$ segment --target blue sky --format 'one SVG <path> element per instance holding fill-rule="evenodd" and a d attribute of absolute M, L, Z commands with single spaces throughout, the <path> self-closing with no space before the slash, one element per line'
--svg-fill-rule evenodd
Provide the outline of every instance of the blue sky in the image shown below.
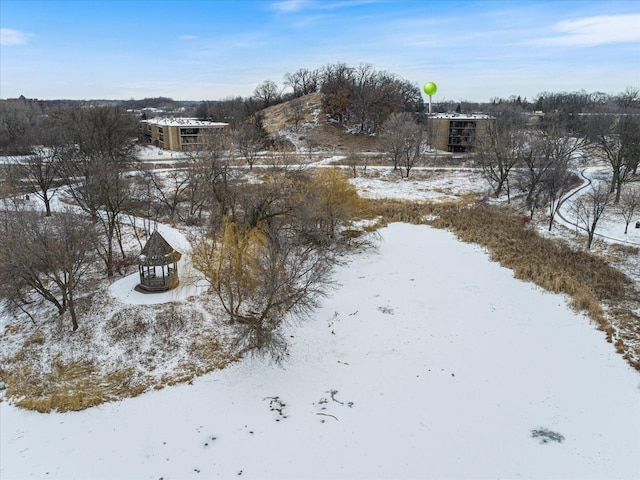
<path fill-rule="evenodd" d="M 181 100 L 208 100 L 251 95 L 256 85 L 267 78 L 282 85 L 284 74 L 303 68 L 314 69 L 330 63 L 344 62 L 353 67 L 365 62 L 419 84 L 433 80 L 439 87 L 434 99 L 486 101 L 497 96 L 519 95 L 532 99 L 541 92 L 577 91 L 617 93 L 630 86 L 640 87 L 640 1 L 596 1 L 369 1 L 365 0 L 215 1 L 173 1 L 167 0 L 119 1 L 0 0 L 0 98 L 24 96 L 46 99 L 122 99 L 167 96 Z"/>

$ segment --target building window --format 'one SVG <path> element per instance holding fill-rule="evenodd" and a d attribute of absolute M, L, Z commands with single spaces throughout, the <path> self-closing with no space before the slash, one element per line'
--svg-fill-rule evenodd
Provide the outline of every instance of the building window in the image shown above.
<path fill-rule="evenodd" d="M 473 144 L 475 139 L 476 125 L 475 121 L 459 121 L 451 121 L 449 125 L 449 130 L 448 149 L 452 152 L 466 152 L 470 150 Z"/>

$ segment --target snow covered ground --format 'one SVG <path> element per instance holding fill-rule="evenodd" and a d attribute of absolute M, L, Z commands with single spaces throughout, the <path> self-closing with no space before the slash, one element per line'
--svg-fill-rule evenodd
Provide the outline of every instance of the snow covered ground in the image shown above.
<path fill-rule="evenodd" d="M 140 147 L 136 150 L 136 156 L 141 162 L 166 163 L 171 163 L 188 158 L 184 153 L 168 150 L 161 149 L 155 146 L 149 145 L 148 146 Z"/>
<path fill-rule="evenodd" d="M 640 479 L 640 374 L 633 370 L 586 318 L 568 309 L 565 299 L 514 279 L 511 272 L 488 260 L 482 248 L 460 242 L 449 233 L 422 226 L 394 224 L 380 231 L 379 248 L 356 255 L 349 265 L 335 272 L 339 286 L 309 321 L 290 328 L 291 354 L 281 367 L 250 357 L 184 384 L 80 412 L 43 414 L 20 410 L 5 402 L 0 403 L 0 479 L 44 478 L 237 478 L 489 478 Z M 351 181 L 365 197 L 429 200 L 488 190 L 479 172 L 466 169 L 427 171 L 402 181 L 389 169 L 373 169 Z M 138 273 L 114 282 L 109 291 L 115 299 L 128 304 L 172 302 L 202 293 L 206 286 L 184 258 L 180 262 L 181 288 L 151 297 L 134 291 Z M 607 215 L 597 233 L 640 244 L 640 231 L 632 227 L 624 237 L 622 218 Z M 166 240 L 185 255 L 191 246 L 178 230 L 157 225 Z M 151 148 L 145 155 L 148 162 L 166 158 Z M 571 219 L 570 200 L 562 211 Z M 336 156 L 319 163 L 332 164 Z"/>
<path fill-rule="evenodd" d="M 564 298 L 514 279 L 511 272 L 492 262 L 480 248 L 457 241 L 452 234 L 423 226 L 393 224 L 382 230 L 379 248 L 359 255 L 336 273 L 339 286 L 307 323 L 290 328 L 292 348 L 282 367 L 252 357 L 184 384 L 80 412 L 43 415 L 0 403 L 0 475 L 3 479 L 26 478 L 343 478 L 487 478 L 640 479 L 640 374 L 629 367 L 585 317 L 568 309 Z"/>
<path fill-rule="evenodd" d="M 394 171 L 388 167 L 368 167 L 368 174 L 349 179 L 350 183 L 355 186 L 362 197 L 375 199 L 390 198 L 414 201 L 429 201 L 439 199 L 451 199 L 465 194 L 482 192 L 488 190 L 488 184 L 477 169 L 461 168 L 416 168 L 412 170 L 414 176 L 409 179 L 399 179 L 399 171 Z"/>

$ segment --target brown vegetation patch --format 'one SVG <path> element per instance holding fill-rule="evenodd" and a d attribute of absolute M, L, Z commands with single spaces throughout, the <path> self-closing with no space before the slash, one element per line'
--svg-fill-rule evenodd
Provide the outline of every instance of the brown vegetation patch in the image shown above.
<path fill-rule="evenodd" d="M 362 152 L 372 151 L 376 149 L 375 137 L 368 135 L 350 133 L 342 125 L 328 121 L 326 115 L 322 113 L 322 103 L 323 93 L 316 92 L 261 110 L 264 117 L 263 124 L 266 131 L 272 136 L 276 136 L 286 129 L 297 130 L 301 140 L 305 142 L 314 149 L 345 152 L 353 151 Z M 305 124 L 313 124 L 312 128 L 305 128 Z"/>
<path fill-rule="evenodd" d="M 321 92 L 315 92 L 292 100 L 268 107 L 262 110 L 264 129 L 271 135 L 275 135 L 286 128 L 294 125 L 294 112 L 296 113 L 299 123 L 312 122 L 314 113 L 321 110 L 322 96 Z"/>
<path fill-rule="evenodd" d="M 81 361 L 65 363 L 59 360 L 55 360 L 49 373 L 38 371 L 33 364 L 26 363 L 17 368 L 1 371 L 0 375 L 7 386 L 6 397 L 17 399 L 16 405 L 28 409 L 44 413 L 54 410 L 61 412 L 85 409 L 109 401 L 138 395 L 147 388 L 142 385 L 131 385 L 131 372 L 128 368 L 104 374 L 99 373 L 95 365 Z"/>
<path fill-rule="evenodd" d="M 222 328 L 218 328 L 215 309 L 209 309 L 206 300 L 195 305 L 189 301 L 171 304 L 140 306 L 120 306 L 114 310 L 112 301 L 105 299 L 96 302 L 88 316 L 93 317 L 93 322 L 84 322 L 70 338 L 68 329 L 51 322 L 37 326 L 24 322 L 17 327 L 7 326 L 2 336 L 7 348 L 0 357 L 0 387 L 3 391 L 0 397 L 20 407 L 41 412 L 82 410 L 102 403 L 136 396 L 150 389 L 190 381 L 195 377 L 223 367 L 239 358 L 228 346 L 229 342 Z"/>

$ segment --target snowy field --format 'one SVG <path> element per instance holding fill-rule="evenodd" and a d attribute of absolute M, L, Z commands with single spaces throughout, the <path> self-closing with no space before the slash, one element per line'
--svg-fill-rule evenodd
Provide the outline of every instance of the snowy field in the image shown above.
<path fill-rule="evenodd" d="M 398 180 L 399 173 L 392 170 L 387 167 L 381 168 L 369 168 L 368 176 L 362 175 L 356 178 L 351 178 L 350 183 L 355 186 L 362 197 L 374 199 L 391 198 L 422 202 L 455 198 L 465 194 L 483 192 L 488 190 L 488 185 L 485 179 L 480 175 L 478 170 L 465 168 L 453 169 L 432 169 L 416 168 L 412 170 L 414 177 L 420 175 L 419 179 L 414 178 Z"/>
<path fill-rule="evenodd" d="M 394 224 L 382 230 L 379 248 L 357 256 L 335 276 L 340 285 L 311 320 L 291 329 L 291 354 L 281 367 L 252 357 L 194 380 L 193 385 L 177 386 L 79 412 L 47 415 L 23 411 L 1 402 L 0 478 L 43 478 L 276 478 L 465 478 L 640 479 L 640 374 L 629 367 L 585 317 L 567 309 L 565 299 L 514 279 L 511 272 L 492 262 L 480 248 L 457 241 L 452 234 L 423 226 Z"/>

